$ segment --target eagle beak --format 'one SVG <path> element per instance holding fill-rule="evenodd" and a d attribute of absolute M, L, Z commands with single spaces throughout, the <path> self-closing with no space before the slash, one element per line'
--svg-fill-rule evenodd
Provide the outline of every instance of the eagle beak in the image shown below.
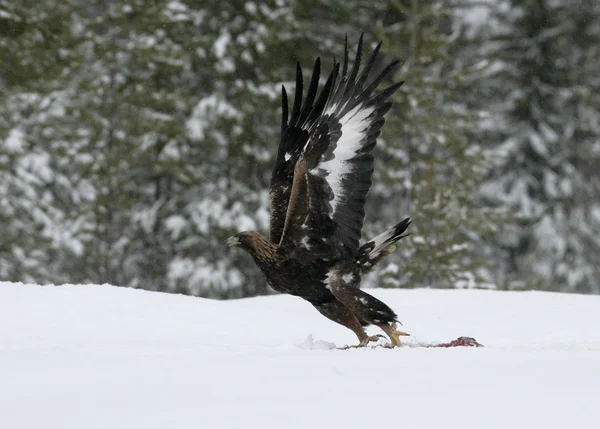
<path fill-rule="evenodd" d="M 226 241 L 226 245 L 229 247 L 230 247 L 241 244 L 237 236 L 230 236 Z"/>

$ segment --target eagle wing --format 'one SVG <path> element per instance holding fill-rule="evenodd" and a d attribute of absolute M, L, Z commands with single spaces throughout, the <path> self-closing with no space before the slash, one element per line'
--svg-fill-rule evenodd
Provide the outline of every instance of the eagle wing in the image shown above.
<path fill-rule="evenodd" d="M 364 208 L 367 194 L 370 188 L 373 169 L 373 158 L 371 154 L 384 122 L 384 116 L 393 105 L 386 100 L 404 83 L 399 82 L 373 94 L 378 85 L 392 72 L 397 62 L 391 64 L 370 80 L 369 75 L 379 51 L 381 44 L 376 47 L 359 75 L 362 52 L 362 35 L 360 36 L 354 67 L 348 74 L 348 51 L 346 42 L 344 59 L 340 80 L 338 76 L 340 64 L 334 61 L 334 67 L 317 102 L 308 113 L 303 107 L 294 126 L 295 137 L 285 140 L 285 151 L 280 144 L 279 156 L 283 151 L 283 160 L 288 162 L 285 166 L 288 203 L 278 243 L 295 254 L 295 258 L 308 262 L 317 258 L 343 259 L 357 256 L 365 213 Z M 311 107 L 316 89 L 312 84 L 318 80 L 319 71 L 317 62 L 305 104 Z M 279 210 L 272 226 L 280 228 L 281 214 Z M 298 110 L 300 94 L 297 89 L 294 110 Z M 271 193 L 278 192 L 282 193 L 272 186 Z M 272 230 L 272 239 L 279 238 Z M 283 134 L 291 132 L 289 125 Z"/>
<path fill-rule="evenodd" d="M 320 58 L 317 58 L 314 67 L 306 98 L 302 105 L 303 93 L 303 81 L 302 70 L 298 62 L 296 72 L 296 86 L 291 118 L 289 117 L 287 92 L 282 85 L 282 114 L 281 137 L 271 179 L 269 192 L 270 206 L 270 242 L 279 243 L 281 238 L 286 219 L 293 181 L 295 167 L 310 136 L 310 131 L 322 115 L 330 94 L 335 74 L 335 68 L 331 73 L 319 97 L 315 102 L 320 76 Z"/>

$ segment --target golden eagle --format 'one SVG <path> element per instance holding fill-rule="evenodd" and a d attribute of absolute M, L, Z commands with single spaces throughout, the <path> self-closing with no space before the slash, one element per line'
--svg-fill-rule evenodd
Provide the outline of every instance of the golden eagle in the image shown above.
<path fill-rule="evenodd" d="M 281 136 L 270 185 L 270 232 L 269 239 L 254 231 L 241 232 L 227 239 L 228 246 L 238 245 L 250 253 L 271 287 L 276 291 L 301 297 L 310 302 L 322 315 L 352 330 L 358 337 L 360 347 L 379 337 L 367 335 L 364 328 L 368 325 L 378 325 L 390 338 L 393 346 L 400 345 L 399 336 L 408 335 L 396 329 L 397 316 L 386 304 L 360 289 L 361 277 L 395 249 L 394 243 L 403 237 L 410 223 L 408 218 L 365 244 L 359 245 L 365 212 L 364 207 L 373 171 L 373 157 L 371 153 L 384 123 L 384 116 L 393 104 L 387 100 L 404 82 L 392 84 L 378 93 L 373 93 L 381 82 L 392 73 L 398 62 L 389 65 L 373 78 L 369 76 L 381 46 L 377 45 L 360 74 L 363 38 L 361 34 L 353 67 L 348 71 L 348 44 L 346 38 L 344 59 L 340 74 L 340 63 L 336 61 L 321 92 L 317 97 L 320 74 L 320 58 L 316 60 L 306 96 L 303 102 L 303 80 L 301 68 L 297 65 L 295 95 L 290 118 L 286 89 L 282 86 L 282 115 Z"/>

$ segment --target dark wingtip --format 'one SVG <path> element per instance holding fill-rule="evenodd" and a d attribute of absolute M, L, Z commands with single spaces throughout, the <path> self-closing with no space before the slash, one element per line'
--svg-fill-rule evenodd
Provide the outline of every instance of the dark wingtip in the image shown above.
<path fill-rule="evenodd" d="M 301 66 L 298 60 L 296 71 L 296 85 L 293 105 L 291 117 L 292 126 L 298 118 L 300 114 L 303 92 L 303 75 Z"/>
<path fill-rule="evenodd" d="M 375 48 L 372 52 L 369 58 L 366 63 L 366 64 L 358 78 L 355 90 L 355 92 L 361 91 L 368 78 L 372 68 L 378 55 L 382 45 L 381 41 Z"/>
<path fill-rule="evenodd" d="M 362 56 L 363 45 L 364 37 L 364 31 L 360 36 L 358 41 L 357 52 L 357 56 Z"/>
<path fill-rule="evenodd" d="M 296 80 L 298 81 L 302 81 L 303 77 L 303 74 L 300 62 L 298 61 L 297 60 L 296 69 Z"/>
<path fill-rule="evenodd" d="M 396 71 L 395 70 L 398 66 L 400 64 L 400 60 L 396 60 L 394 61 L 388 65 L 388 68 L 390 72 Z"/>
<path fill-rule="evenodd" d="M 355 80 L 358 75 L 359 69 L 361 64 L 363 49 L 363 39 L 364 33 L 361 33 L 361 35 L 358 42 L 355 59 L 354 61 L 354 65 L 350 73 L 349 82 L 354 83 Z"/>
<path fill-rule="evenodd" d="M 281 133 L 283 134 L 288 124 L 289 113 L 288 109 L 289 109 L 287 93 L 284 85 L 282 83 L 281 91 L 282 89 L 281 106 L 282 110 L 281 129 Z"/>
<path fill-rule="evenodd" d="M 410 217 L 408 217 L 403 220 L 395 226 L 395 230 L 394 235 L 398 236 L 406 231 L 412 222 Z M 404 237 L 405 236 L 410 235 L 410 233 L 408 233 L 398 238 L 399 239 Z"/>

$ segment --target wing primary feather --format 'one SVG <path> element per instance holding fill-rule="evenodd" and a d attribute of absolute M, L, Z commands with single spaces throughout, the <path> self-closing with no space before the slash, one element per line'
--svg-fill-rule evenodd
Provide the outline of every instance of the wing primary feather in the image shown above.
<path fill-rule="evenodd" d="M 402 81 L 394 84 L 386 88 L 379 93 L 373 96 L 369 101 L 370 104 L 377 104 L 384 101 L 386 99 L 394 93 L 404 82 Z"/>
<path fill-rule="evenodd" d="M 347 74 L 349 60 L 348 55 L 347 36 L 346 38 L 343 70 L 342 71 L 342 76 L 337 87 L 336 87 L 334 92 L 335 96 L 331 100 L 327 107 L 327 111 L 331 108 L 335 110 L 330 113 L 338 114 L 347 104 L 348 99 L 354 90 L 354 82 L 358 74 L 359 69 L 362 56 L 362 48 L 364 33 L 362 33 L 359 39 L 355 61 L 349 77 Z M 347 100 L 344 102 L 341 100 Z"/>
<path fill-rule="evenodd" d="M 344 50 L 344 59 L 343 66 L 341 74 L 342 78 L 345 78 L 347 73 L 348 68 L 349 56 L 348 41 L 348 37 L 346 33 L 345 37 Z"/>
<path fill-rule="evenodd" d="M 391 108 L 393 104 L 392 102 L 385 102 L 387 103 L 383 103 L 379 110 L 378 108 L 377 114 L 380 116 L 384 116 Z"/>
<path fill-rule="evenodd" d="M 381 41 L 373 51 L 370 56 L 367 62 L 358 79 L 356 86 L 356 90 L 360 90 L 363 86 L 367 80 L 376 58 L 381 48 L 382 44 Z"/>
<path fill-rule="evenodd" d="M 357 51 L 354 64 L 349 77 L 348 80 L 350 83 L 355 82 L 355 80 L 358 74 L 362 57 L 362 51 L 363 39 L 364 33 L 362 33 L 359 39 L 358 44 Z"/>
<path fill-rule="evenodd" d="M 339 102 L 344 94 L 347 81 L 347 75 L 349 59 L 348 40 L 347 34 L 346 33 L 344 43 L 344 56 L 341 73 L 338 71 L 339 80 L 336 79 L 334 87 L 332 91 L 332 97 L 330 97 L 324 109 L 326 112 L 333 113 L 333 109 L 337 110 L 337 107 L 339 107 Z M 339 63 L 338 68 L 339 70 Z"/>
<path fill-rule="evenodd" d="M 314 65 L 313 72 L 307 93 L 307 95 L 299 119 L 298 124 L 302 125 L 305 121 L 312 110 L 318 87 L 320 76 L 320 72 L 321 64 L 320 57 L 317 57 Z"/>
<path fill-rule="evenodd" d="M 296 77 L 296 84 L 294 101 L 290 123 L 295 126 L 299 117 L 301 109 L 302 98 L 303 90 L 303 81 L 302 70 L 299 62 L 297 62 Z"/>
<path fill-rule="evenodd" d="M 361 93 L 358 98 L 369 97 L 370 95 L 385 78 L 390 75 L 390 74 L 398 65 L 400 61 L 395 61 L 390 64 L 376 77 L 375 77 Z"/>
<path fill-rule="evenodd" d="M 289 116 L 288 108 L 289 110 L 288 101 L 286 90 L 284 85 L 282 85 L 282 109 L 281 130 L 281 134 L 283 135 L 288 124 L 288 114 Z"/>
<path fill-rule="evenodd" d="M 311 123 L 315 122 L 318 117 L 322 114 L 326 105 L 328 101 L 334 84 L 336 79 L 339 68 L 339 63 L 334 63 L 334 67 L 327 80 L 308 118 L 308 122 Z"/>

